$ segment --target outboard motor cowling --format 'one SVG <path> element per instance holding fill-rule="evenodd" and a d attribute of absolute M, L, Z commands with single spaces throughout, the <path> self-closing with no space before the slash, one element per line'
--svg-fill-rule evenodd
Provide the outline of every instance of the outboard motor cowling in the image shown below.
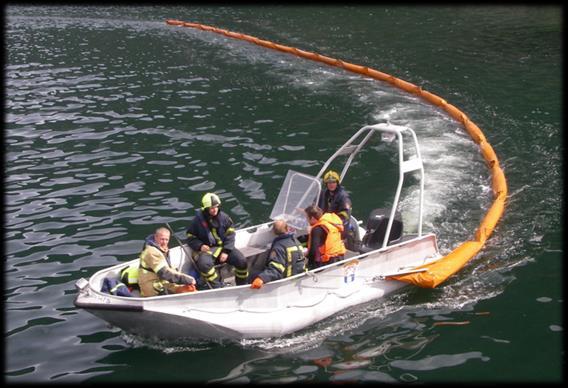
<path fill-rule="evenodd" d="M 364 253 L 373 250 L 381 248 L 385 237 L 390 215 L 391 209 L 379 208 L 371 211 L 366 224 L 366 233 L 362 240 L 361 252 Z M 387 245 L 397 241 L 402 237 L 403 224 L 400 212 L 395 212 L 395 218 L 393 221 Z"/>

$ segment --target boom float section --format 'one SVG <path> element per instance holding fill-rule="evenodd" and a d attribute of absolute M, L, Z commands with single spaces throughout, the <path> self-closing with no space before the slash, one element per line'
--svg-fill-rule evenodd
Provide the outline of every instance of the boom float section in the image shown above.
<path fill-rule="evenodd" d="M 267 48 L 287 53 L 331 66 L 343 68 L 348 71 L 388 83 L 395 87 L 417 96 L 447 112 L 454 119 L 463 125 L 466 131 L 472 139 L 480 148 L 481 153 L 487 164 L 492 176 L 493 202 L 474 234 L 474 240 L 469 240 L 460 244 L 441 260 L 424 266 L 425 271 L 389 277 L 390 279 L 402 281 L 426 288 L 434 288 L 458 271 L 483 248 L 486 241 L 491 235 L 503 214 L 508 191 L 506 179 L 496 154 L 479 127 L 474 123 L 457 107 L 448 103 L 442 98 L 421 88 L 414 84 L 380 71 L 364 66 L 350 63 L 311 52 L 279 44 L 247 35 L 197 23 L 192 23 L 168 18 L 165 23 L 172 26 L 187 27 L 220 34 L 231 38 L 243 40 Z"/>

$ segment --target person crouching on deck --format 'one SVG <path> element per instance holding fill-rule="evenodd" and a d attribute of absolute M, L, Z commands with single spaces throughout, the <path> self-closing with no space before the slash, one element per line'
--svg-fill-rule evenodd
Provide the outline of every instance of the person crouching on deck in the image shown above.
<path fill-rule="evenodd" d="M 315 205 L 311 205 L 304 209 L 309 224 L 310 224 L 307 247 L 307 255 L 310 268 L 317 268 L 324 265 L 330 264 L 343 259 L 346 252 L 346 248 L 343 242 L 341 235 L 344 229 L 343 223 L 340 217 L 334 213 L 324 213 L 321 208 Z"/>
<path fill-rule="evenodd" d="M 221 202 L 219 197 L 213 193 L 206 193 L 202 199 L 202 207 L 196 211 L 196 215 L 187 230 L 187 242 L 197 260 L 197 266 L 203 280 L 213 288 L 219 288 L 224 286 L 214 265 L 227 262 L 235 267 L 235 275 L 236 285 L 247 284 L 248 271 L 245 257 L 235 246 L 235 232 L 232 219 L 225 213 L 219 209 Z M 208 288 L 204 284 L 200 284 L 200 288 Z"/>
<path fill-rule="evenodd" d="M 170 231 L 164 227 L 159 227 L 154 234 L 146 237 L 143 249 L 139 257 L 138 280 L 141 296 L 146 297 L 195 291 L 195 278 L 177 271 L 169 266 L 168 262 Z"/>
<path fill-rule="evenodd" d="M 305 271 L 305 258 L 303 252 L 303 248 L 300 243 L 294 236 L 294 234 L 289 232 L 286 221 L 282 220 L 276 220 L 273 225 L 272 230 L 276 236 L 273 241 L 267 258 L 265 267 L 263 271 L 257 275 L 252 277 L 254 278 L 250 288 L 257 289 L 262 287 L 264 283 L 277 280 L 295 275 Z"/>

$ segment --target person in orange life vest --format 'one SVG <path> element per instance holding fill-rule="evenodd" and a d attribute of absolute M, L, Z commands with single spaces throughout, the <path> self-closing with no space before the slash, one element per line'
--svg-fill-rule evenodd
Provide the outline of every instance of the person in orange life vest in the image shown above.
<path fill-rule="evenodd" d="M 330 264 L 343 259 L 346 251 L 346 248 L 341 237 L 344 227 L 341 219 L 334 213 L 324 213 L 321 208 L 315 205 L 311 205 L 304 209 L 309 224 L 310 224 L 308 237 L 307 250 L 307 255 L 310 268 L 317 268 L 323 265 Z"/>
<path fill-rule="evenodd" d="M 253 281 L 250 288 L 256 289 L 261 288 L 264 283 L 277 280 L 295 275 L 304 271 L 305 267 L 305 258 L 303 252 L 303 248 L 300 243 L 294 236 L 294 234 L 289 232 L 286 221 L 282 220 L 276 220 L 273 225 L 272 230 L 276 236 L 273 241 L 265 264 L 265 268 L 259 273 L 251 277 Z"/>
<path fill-rule="evenodd" d="M 202 207 L 196 210 L 196 214 L 187 230 L 187 242 L 197 260 L 197 266 L 201 276 L 198 287 L 206 289 L 206 282 L 213 288 L 219 288 L 224 286 L 216 269 L 215 264 L 226 262 L 235 267 L 235 277 L 236 285 L 247 284 L 248 270 L 246 258 L 235 246 L 235 231 L 232 220 L 227 214 L 220 210 L 221 200 L 215 193 L 206 193 L 202 198 Z"/>
<path fill-rule="evenodd" d="M 320 194 L 317 205 L 321 208 L 324 213 L 332 212 L 338 215 L 341 219 L 343 223 L 344 229 L 341 236 L 345 239 L 350 228 L 350 221 L 352 204 L 348 193 L 340 183 L 340 177 L 338 173 L 332 170 L 328 170 L 323 177 L 323 182 L 326 187 Z"/>
<path fill-rule="evenodd" d="M 159 227 L 154 234 L 146 237 L 143 249 L 139 257 L 138 280 L 141 296 L 145 297 L 195 291 L 195 279 L 170 267 L 168 262 L 170 231 L 164 227 Z"/>

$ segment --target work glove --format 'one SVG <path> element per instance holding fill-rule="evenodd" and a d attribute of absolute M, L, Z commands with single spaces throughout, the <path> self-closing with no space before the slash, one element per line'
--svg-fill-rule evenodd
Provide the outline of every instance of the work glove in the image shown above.
<path fill-rule="evenodd" d="M 261 289 L 264 283 L 262 279 L 258 277 L 256 278 L 255 278 L 251 285 L 251 288 L 256 289 Z"/>

